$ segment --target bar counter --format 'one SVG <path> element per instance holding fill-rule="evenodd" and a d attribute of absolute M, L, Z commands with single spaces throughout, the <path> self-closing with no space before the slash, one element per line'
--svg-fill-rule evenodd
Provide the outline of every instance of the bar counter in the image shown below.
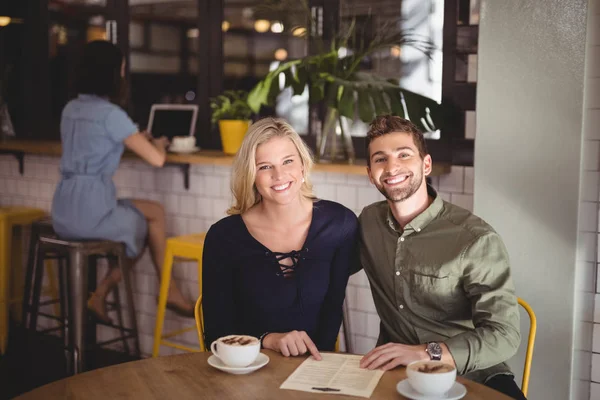
<path fill-rule="evenodd" d="M 28 154 L 35 155 L 60 156 L 62 152 L 61 143 L 57 141 L 31 140 L 5 140 L 0 142 L 0 153 L 14 153 L 18 158 Z M 231 166 L 234 157 L 226 155 L 220 151 L 212 150 L 201 150 L 195 153 L 185 154 L 167 153 L 167 158 L 166 163 L 170 164 L 191 165 L 205 164 L 225 166 Z M 366 175 L 366 161 L 360 160 L 354 164 L 332 163 L 316 163 L 313 170 L 316 172 L 328 172 L 345 174 Z M 451 165 L 447 163 L 434 163 L 431 176 L 438 176 L 450 173 Z M 140 158 L 136 155 L 128 151 L 124 153 L 124 158 Z"/>

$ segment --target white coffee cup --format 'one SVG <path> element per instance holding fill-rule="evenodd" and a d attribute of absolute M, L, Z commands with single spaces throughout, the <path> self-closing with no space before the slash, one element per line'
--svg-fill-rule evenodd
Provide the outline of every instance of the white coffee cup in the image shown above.
<path fill-rule="evenodd" d="M 190 150 L 194 148 L 196 144 L 196 138 L 193 136 L 176 136 L 172 138 L 171 143 L 171 148 L 179 150 Z"/>
<path fill-rule="evenodd" d="M 406 371 L 409 384 L 418 392 L 427 396 L 437 396 L 442 395 L 448 391 L 453 385 L 456 379 L 456 367 L 439 361 L 417 361 L 407 364 Z"/>
<path fill-rule="evenodd" d="M 226 365 L 230 367 L 245 367 L 253 363 L 256 359 L 260 351 L 260 340 L 252 336 L 242 335 L 230 335 L 218 339 L 211 344 L 211 352 L 217 357 Z"/>

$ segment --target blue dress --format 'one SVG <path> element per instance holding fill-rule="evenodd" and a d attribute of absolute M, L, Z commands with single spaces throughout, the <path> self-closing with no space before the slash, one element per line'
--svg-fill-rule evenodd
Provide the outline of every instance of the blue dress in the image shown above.
<path fill-rule="evenodd" d="M 61 176 L 53 198 L 52 207 L 52 217 L 54 229 L 59 236 L 66 239 L 110 240 L 125 243 L 128 257 L 134 258 L 143 250 L 147 234 L 147 223 L 145 217 L 130 201 L 117 199 L 117 193 L 112 178 L 119 165 L 124 148 L 124 140 L 138 130 L 134 123 L 121 108 L 103 98 L 91 95 L 80 95 L 65 106 L 62 114 L 61 125 L 62 156 L 60 168 Z"/>
<path fill-rule="evenodd" d="M 209 229 L 204 242 L 202 284 L 205 335 L 207 346 L 219 337 L 233 334 L 243 334 L 259 337 L 265 333 L 286 332 L 297 330 L 305 331 L 320 350 L 333 351 L 342 320 L 343 304 L 347 284 L 353 263 L 357 261 L 358 224 L 356 215 L 350 210 L 335 202 L 321 200 L 314 203 L 312 219 L 304 246 L 296 251 L 284 254 L 271 251 L 251 235 L 240 215 L 233 215 L 220 220 Z M 278 261 L 288 256 L 294 260 L 293 267 L 284 270 Z"/>

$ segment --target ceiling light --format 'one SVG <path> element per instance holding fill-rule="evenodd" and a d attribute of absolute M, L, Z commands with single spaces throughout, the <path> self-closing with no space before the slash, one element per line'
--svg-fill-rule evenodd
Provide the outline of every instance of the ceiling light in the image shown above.
<path fill-rule="evenodd" d="M 266 32 L 268 31 L 270 27 L 270 23 L 268 20 L 260 19 L 258 20 L 256 20 L 254 24 L 254 28 L 257 32 L 262 33 Z"/>
<path fill-rule="evenodd" d="M 191 28 L 193 29 L 188 29 L 187 33 L 187 37 L 190 38 L 198 38 L 199 36 L 199 29 L 197 28 Z"/>
<path fill-rule="evenodd" d="M 306 33 L 306 28 L 302 27 L 297 27 L 292 30 L 292 35 L 298 37 L 304 36 Z"/>
<path fill-rule="evenodd" d="M 105 24 L 105 20 L 103 16 L 101 15 L 97 15 L 89 18 L 89 22 L 88 20 L 89 25 L 102 26 Z"/>
<path fill-rule="evenodd" d="M 271 26 L 271 31 L 274 33 L 279 33 L 283 32 L 284 28 L 284 27 L 282 23 L 278 21 L 275 21 Z"/>
<path fill-rule="evenodd" d="M 6 16 L 0 16 L 0 27 L 3 27 L 9 25 L 11 22 L 11 18 Z"/>
<path fill-rule="evenodd" d="M 398 46 L 394 46 L 390 48 L 390 53 L 392 57 L 394 57 L 399 58 L 401 54 L 401 48 Z"/>
<path fill-rule="evenodd" d="M 190 90 L 191 91 L 186 92 L 185 97 L 185 99 L 189 101 L 193 101 L 194 100 L 196 96 L 195 92 Z"/>
<path fill-rule="evenodd" d="M 251 7 L 246 7 L 242 9 L 242 14 L 243 18 L 248 19 L 252 18 L 254 13 Z"/>
<path fill-rule="evenodd" d="M 281 48 L 279 49 L 277 49 L 274 54 L 275 59 L 279 61 L 283 61 L 287 58 L 288 54 L 288 53 L 285 49 Z"/>
<path fill-rule="evenodd" d="M 224 20 L 221 27 L 223 32 L 227 32 L 230 28 L 230 22 L 225 20 Z"/>

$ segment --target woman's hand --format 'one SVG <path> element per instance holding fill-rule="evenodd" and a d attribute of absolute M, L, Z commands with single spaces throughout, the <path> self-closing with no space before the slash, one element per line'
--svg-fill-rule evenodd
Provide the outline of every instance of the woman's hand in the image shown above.
<path fill-rule="evenodd" d="M 148 131 L 145 130 L 140 132 L 141 135 L 150 141 L 154 140 L 152 134 Z"/>
<path fill-rule="evenodd" d="M 169 141 L 167 137 L 163 136 L 162 137 L 154 139 L 152 139 L 152 143 L 158 148 L 162 150 L 167 149 L 165 148 L 169 145 Z"/>
<path fill-rule="evenodd" d="M 308 352 L 317 360 L 321 360 L 322 358 L 316 346 L 305 331 L 294 331 L 284 333 L 270 333 L 263 338 L 263 347 L 269 349 L 280 352 L 285 357 L 302 355 Z"/>

